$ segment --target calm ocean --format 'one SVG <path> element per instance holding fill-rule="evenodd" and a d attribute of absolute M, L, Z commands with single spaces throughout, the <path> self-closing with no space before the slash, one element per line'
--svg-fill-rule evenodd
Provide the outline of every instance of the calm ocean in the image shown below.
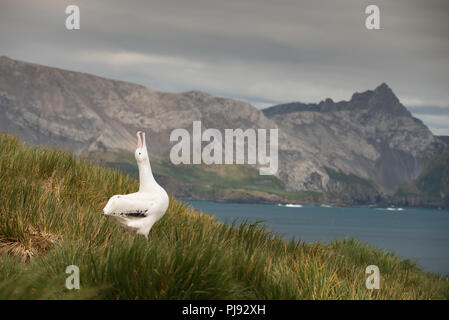
<path fill-rule="evenodd" d="M 421 267 L 425 270 L 449 275 L 449 210 L 445 210 L 414 208 L 354 208 L 311 206 L 305 205 L 301 207 L 253 204 L 218 203 L 206 201 L 185 201 L 197 209 L 214 216 L 220 221 L 227 222 L 248 220 L 249 221 L 260 221 L 274 231 L 282 234 L 287 238 L 293 237 L 308 242 L 318 241 L 327 243 L 335 239 L 351 238 L 352 237 L 376 247 L 392 251 L 404 258 L 416 259 Z"/>

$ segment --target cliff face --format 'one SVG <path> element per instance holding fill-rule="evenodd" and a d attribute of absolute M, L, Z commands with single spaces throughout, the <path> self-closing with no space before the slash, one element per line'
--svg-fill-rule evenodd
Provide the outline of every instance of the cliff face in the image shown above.
<path fill-rule="evenodd" d="M 83 73 L 69 71 L 13 60 L 6 57 L 0 57 L 0 100 L 1 130 L 15 134 L 28 143 L 35 144 L 57 145 L 80 154 L 84 151 L 109 150 L 132 150 L 135 146 L 135 131 L 145 129 L 151 142 L 151 155 L 160 157 L 166 156 L 171 146 L 169 139 L 170 133 L 174 128 L 184 128 L 191 129 L 193 121 L 201 120 L 204 128 L 272 128 L 277 126 L 259 111 L 247 103 L 216 97 L 196 91 L 177 94 L 160 92 L 135 84 L 107 79 Z"/>
<path fill-rule="evenodd" d="M 329 99 L 318 104 L 308 104 L 294 103 L 267 108 L 263 112 L 283 129 L 287 135 L 297 139 L 290 139 L 289 152 L 298 160 L 294 166 L 292 162 L 287 162 L 284 173 L 288 186 L 293 189 L 308 187 L 327 190 L 328 177 L 319 170 L 324 166 L 372 180 L 381 191 L 389 193 L 393 192 L 398 184 L 415 179 L 422 169 L 423 160 L 447 148 L 440 140 L 434 137 L 428 128 L 419 120 L 413 117 L 399 101 L 390 88 L 384 83 L 374 90 L 354 94 L 350 100 L 336 103 Z M 287 173 L 296 171 L 300 167 L 304 171 L 320 173 L 321 179 L 301 177 L 301 172 L 296 176 Z M 311 187 L 303 183 L 312 182 Z M 288 165 L 294 167 L 290 171 Z M 298 166 L 298 162 L 304 164 Z"/>
<path fill-rule="evenodd" d="M 392 203 L 402 206 L 418 206 L 449 207 L 449 152 L 443 152 L 425 161 L 423 169 L 416 179 L 408 183 L 400 185 L 396 193 L 388 200 Z"/>
<path fill-rule="evenodd" d="M 294 103 L 276 106 L 261 111 L 244 102 L 212 96 L 202 92 L 194 91 L 176 94 L 160 92 L 135 84 L 107 79 L 83 73 L 69 71 L 13 60 L 6 57 L 0 57 L 0 130 L 17 135 L 26 142 L 37 145 L 56 145 L 80 154 L 102 151 L 131 150 L 135 149 L 135 131 L 146 130 L 149 143 L 149 151 L 152 157 L 167 159 L 172 144 L 169 140 L 171 130 L 178 128 L 185 128 L 191 131 L 193 121 L 201 120 L 203 128 L 231 129 L 240 128 L 268 129 L 279 128 L 279 165 L 278 178 L 284 182 L 287 191 L 320 191 L 336 197 L 340 196 L 371 199 L 377 198 L 379 192 L 392 193 L 400 183 L 407 182 L 417 177 L 423 166 L 423 160 L 432 156 L 448 146 L 434 136 L 422 122 L 412 117 L 387 85 L 383 84 L 374 90 L 354 94 L 351 100 L 336 103 L 329 99 L 318 104 L 308 104 Z"/>

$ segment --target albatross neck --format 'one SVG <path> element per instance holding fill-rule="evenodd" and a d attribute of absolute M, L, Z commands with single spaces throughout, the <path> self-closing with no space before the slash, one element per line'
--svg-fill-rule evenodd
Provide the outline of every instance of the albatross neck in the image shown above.
<path fill-rule="evenodd" d="M 143 162 L 138 164 L 139 172 L 139 179 L 140 183 L 139 192 L 149 192 L 154 190 L 157 189 L 158 184 L 156 182 L 154 178 L 149 160 L 147 158 L 147 160 Z"/>

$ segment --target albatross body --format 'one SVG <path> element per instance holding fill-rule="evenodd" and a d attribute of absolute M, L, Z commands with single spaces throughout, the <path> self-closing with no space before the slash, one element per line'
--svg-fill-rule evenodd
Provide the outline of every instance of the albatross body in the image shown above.
<path fill-rule="evenodd" d="M 126 226 L 136 230 L 137 233 L 147 237 L 150 230 L 156 221 L 158 221 L 165 213 L 169 204 L 169 198 L 166 192 L 156 181 L 153 176 L 146 146 L 145 137 L 145 133 L 140 131 L 136 133 L 138 141 L 135 156 L 139 171 L 139 178 L 140 184 L 138 192 L 124 195 L 115 195 L 111 197 L 103 210 L 103 214 L 118 217 L 122 217 L 122 223 Z M 142 134 L 142 139 L 139 135 Z"/>

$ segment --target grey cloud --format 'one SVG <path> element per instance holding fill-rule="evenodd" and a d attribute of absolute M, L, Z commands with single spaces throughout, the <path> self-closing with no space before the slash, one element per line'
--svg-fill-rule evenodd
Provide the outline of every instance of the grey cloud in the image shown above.
<path fill-rule="evenodd" d="M 238 0 L 182 0 L 137 1 L 101 0 L 93 1 L 83 0 L 41 1 L 7 0 L 0 3 L 0 53 L 15 58 L 140 83 L 159 90 L 172 91 L 202 90 L 213 94 L 246 100 L 260 107 L 290 101 L 317 102 L 328 97 L 336 100 L 349 99 L 353 92 L 374 88 L 382 82 L 387 82 L 405 105 L 449 106 L 449 3 L 444 0 L 419 1 L 415 0 L 375 0 L 380 7 L 382 31 L 369 31 L 364 28 L 365 7 L 374 2 L 365 0 L 328 1 L 324 0 Z M 64 8 L 70 4 L 78 4 L 81 10 L 81 30 L 72 32 L 64 29 Z M 100 57 L 101 53 L 117 54 L 123 52 L 148 57 L 125 65 L 119 65 Z M 181 62 L 174 64 L 152 63 L 151 57 L 166 56 Z"/>
<path fill-rule="evenodd" d="M 408 109 L 413 113 L 419 115 L 423 115 L 421 114 L 428 115 L 440 115 L 449 116 L 449 107 L 428 106 L 409 106 Z"/>

